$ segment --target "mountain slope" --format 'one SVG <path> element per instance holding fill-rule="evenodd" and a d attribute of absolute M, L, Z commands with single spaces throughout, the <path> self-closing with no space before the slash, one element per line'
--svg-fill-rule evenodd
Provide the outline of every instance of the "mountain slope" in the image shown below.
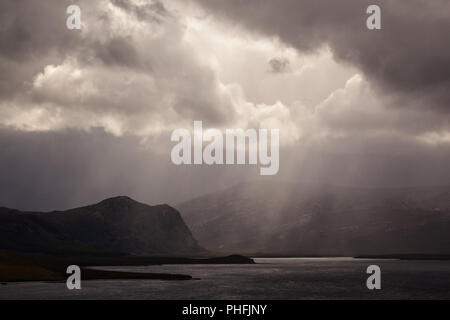
<path fill-rule="evenodd" d="M 365 189 L 328 186 L 310 186 L 288 183 L 248 183 L 217 193 L 202 197 L 183 203 L 178 206 L 185 220 L 199 243 L 214 251 L 250 253 L 336 255 L 407 253 L 450 253 L 450 188 Z"/>
<path fill-rule="evenodd" d="M 178 211 L 167 205 L 151 206 L 137 202 L 127 197 L 118 197 L 102 201 L 97 204 L 61 212 L 42 213 L 24 212 L 4 208 L 0 208 L 0 249 L 57 254 L 81 254 L 101 252 L 133 254 L 138 255 L 169 254 L 177 254 L 201 252 L 202 250 L 185 224 Z"/>

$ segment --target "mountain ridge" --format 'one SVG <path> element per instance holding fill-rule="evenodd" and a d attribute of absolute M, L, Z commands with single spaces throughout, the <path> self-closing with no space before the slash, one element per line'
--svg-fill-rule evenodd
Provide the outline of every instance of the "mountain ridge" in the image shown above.
<path fill-rule="evenodd" d="M 450 187 L 371 188 L 342 187 L 330 185 L 307 185 L 296 183 L 249 182 L 179 204 L 177 206 L 194 235 L 208 250 L 223 252 L 239 252 L 244 254 L 263 253 L 273 253 L 295 255 L 348 255 L 406 253 L 448 254 L 450 250 L 450 236 L 447 231 L 450 227 Z"/>
<path fill-rule="evenodd" d="M 141 255 L 195 253 L 204 251 L 193 237 L 189 229 L 178 211 L 166 204 L 152 206 L 138 202 L 126 196 L 120 196 L 103 200 L 95 204 L 63 211 L 39 212 L 21 211 L 4 207 L 0 208 L 0 249 L 21 251 L 42 252 L 54 254 L 86 254 L 109 253 Z"/>

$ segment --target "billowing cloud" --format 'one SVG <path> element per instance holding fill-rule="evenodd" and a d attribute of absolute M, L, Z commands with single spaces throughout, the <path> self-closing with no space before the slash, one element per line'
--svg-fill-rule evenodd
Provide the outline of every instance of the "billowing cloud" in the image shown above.
<path fill-rule="evenodd" d="M 7 74 L 16 74 L 10 79 L 3 74 L 3 89 L 6 93 L 1 96 L 0 107 L 3 125 L 30 130 L 41 129 L 87 128 L 99 126 L 114 134 L 127 133 L 145 135 L 157 133 L 161 128 L 176 127 L 191 119 L 201 118 L 209 121 L 212 125 L 221 124 L 234 118 L 234 108 L 231 97 L 214 72 L 199 59 L 194 49 L 183 41 L 184 27 L 179 18 L 169 15 L 160 2 L 151 2 L 140 5 L 121 1 L 100 1 L 95 4 L 85 1 L 78 2 L 82 8 L 83 28 L 81 32 L 65 29 L 65 8 L 62 1 L 54 1 L 54 8 L 49 3 L 43 9 L 37 2 L 29 1 L 26 6 L 21 2 L 7 1 L 2 3 L 5 8 L 1 12 L 12 12 L 20 18 L 1 20 L 5 25 L 2 29 L 6 40 L 0 61 Z M 30 117 L 26 114 L 43 114 L 47 117 Z M 38 20 L 34 14 L 33 7 L 38 11 Z M 17 65 L 21 65 L 19 72 L 15 71 Z M 11 34 L 17 35 L 10 41 Z M 18 50 L 15 56 L 11 50 Z M 45 25 L 50 20 L 50 26 Z"/>
<path fill-rule="evenodd" d="M 366 1 L 354 0 L 337 1 L 319 0 L 283 0 L 279 1 L 261 0 L 251 0 L 247 1 L 237 0 L 226 1 L 216 0 L 195 0 L 214 15 L 240 25 L 247 29 L 269 37 L 275 37 L 302 52 L 314 52 L 326 45 L 330 47 L 335 58 L 339 61 L 349 63 L 359 68 L 372 83 L 386 92 L 397 94 L 406 99 L 403 104 L 409 104 L 414 100 L 423 108 L 434 108 L 448 114 L 450 98 L 450 47 L 448 43 L 448 32 L 450 28 L 450 2 L 443 0 L 434 1 L 416 0 L 406 2 L 393 0 Z M 378 4 L 382 10 L 382 30 L 373 31 L 366 29 L 366 10 L 369 4 Z"/>

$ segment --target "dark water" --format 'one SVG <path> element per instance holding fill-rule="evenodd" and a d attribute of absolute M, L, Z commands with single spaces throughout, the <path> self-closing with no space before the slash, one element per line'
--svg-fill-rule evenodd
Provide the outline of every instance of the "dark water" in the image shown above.
<path fill-rule="evenodd" d="M 190 274 L 200 280 L 184 281 L 135 280 L 82 281 L 82 289 L 78 291 L 68 291 L 64 283 L 19 283 L 0 286 L 0 299 L 264 299 L 286 299 L 290 300 L 303 299 L 450 299 L 450 261 L 407 261 L 385 260 L 322 259 L 256 259 L 257 265 L 176 265 L 137 267 L 110 267 L 102 269 Z M 378 291 L 369 291 L 366 286 L 366 270 L 368 265 L 380 265 L 382 272 L 382 289 Z"/>

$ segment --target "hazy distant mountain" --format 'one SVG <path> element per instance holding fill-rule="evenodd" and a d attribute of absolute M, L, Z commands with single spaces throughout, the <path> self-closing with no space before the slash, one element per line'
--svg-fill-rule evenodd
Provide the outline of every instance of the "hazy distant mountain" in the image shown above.
<path fill-rule="evenodd" d="M 450 253 L 450 187 L 390 189 L 367 189 L 325 186 L 305 186 L 288 183 L 271 184 L 267 183 L 249 183 L 183 203 L 178 206 L 186 222 L 201 245 L 208 249 L 232 252 L 253 253 L 333 255 L 364 254 L 414 253 Z"/>
<path fill-rule="evenodd" d="M 94 205 L 61 212 L 42 213 L 24 212 L 0 207 L 0 249 L 33 252 L 40 252 L 56 254 L 73 254 L 103 252 L 143 255 L 160 254 L 179 254 L 200 252 L 204 250 L 199 246 L 181 217 L 179 212 L 167 205 L 151 206 L 137 202 L 127 197 L 118 197 L 102 201 Z"/>

